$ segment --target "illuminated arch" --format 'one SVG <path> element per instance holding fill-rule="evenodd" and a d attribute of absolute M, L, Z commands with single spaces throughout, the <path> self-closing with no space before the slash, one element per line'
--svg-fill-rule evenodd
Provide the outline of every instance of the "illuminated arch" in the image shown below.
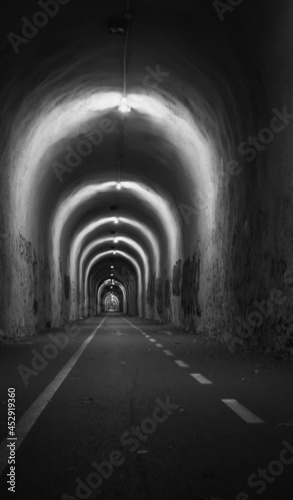
<path fill-rule="evenodd" d="M 142 316 L 143 306 L 143 298 L 142 279 L 142 275 L 140 267 L 137 261 L 133 257 L 122 251 L 118 250 L 117 249 L 117 253 L 133 264 L 137 273 L 138 285 L 138 313 L 140 317 Z M 83 291 L 84 289 L 83 299 L 85 307 L 88 307 L 89 299 L 87 289 L 87 285 L 90 272 L 95 263 L 99 261 L 102 258 L 106 256 L 112 255 L 112 251 L 107 251 L 99 254 L 94 257 L 89 263 L 86 269 L 83 284 Z"/>
<path fill-rule="evenodd" d="M 137 243 L 131 239 L 122 236 L 118 236 L 118 242 L 122 241 L 130 246 L 135 249 L 135 250 L 140 256 L 143 262 L 144 270 L 144 274 L 145 290 L 147 286 L 149 281 L 149 262 L 148 257 L 143 248 Z M 107 238 L 102 238 L 95 240 L 88 245 L 84 250 L 81 257 L 80 261 L 79 278 L 79 286 L 81 290 L 82 285 L 83 267 L 84 263 L 89 254 L 96 248 L 105 243 L 113 243 L 113 237 L 109 237 Z M 116 246 L 114 251 L 112 249 L 112 252 L 119 250 L 118 246 Z"/>
<path fill-rule="evenodd" d="M 97 313 L 101 313 L 101 307 L 100 309 L 101 303 L 101 295 L 104 288 L 109 285 L 112 281 L 113 280 L 108 279 L 107 279 L 100 285 L 96 287 L 97 292 Z M 124 285 L 115 279 L 114 280 L 114 284 L 120 288 L 122 293 L 123 299 L 123 313 L 127 313 L 127 304 L 126 291 Z"/>

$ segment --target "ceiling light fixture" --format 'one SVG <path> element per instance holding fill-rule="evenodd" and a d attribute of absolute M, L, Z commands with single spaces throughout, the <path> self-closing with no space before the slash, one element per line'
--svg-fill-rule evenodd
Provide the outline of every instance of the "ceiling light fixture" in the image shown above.
<path fill-rule="evenodd" d="M 116 34 L 123 35 L 126 33 L 127 27 L 127 20 L 125 19 L 118 19 L 112 18 L 108 20 L 108 30 L 110 34 Z"/>
<path fill-rule="evenodd" d="M 129 113 L 131 111 L 131 107 L 129 106 L 128 101 L 126 96 L 123 96 L 121 100 L 121 103 L 119 107 L 119 111 L 123 113 Z"/>
<path fill-rule="evenodd" d="M 119 107 L 119 111 L 124 115 L 130 112 L 131 108 L 128 102 L 127 93 L 127 55 L 129 35 L 130 27 L 130 23 L 133 19 L 133 17 L 130 13 L 130 0 L 126 0 L 126 12 L 124 17 L 125 19 L 126 25 L 124 41 L 123 62 L 123 86 L 122 91 L 121 102 Z M 117 181 L 116 186 L 117 190 L 121 190 L 122 186 L 121 181 L 121 164 L 123 157 L 123 143 L 124 127 L 125 117 L 121 119 L 120 149 L 120 154 L 118 159 L 117 174 Z"/>

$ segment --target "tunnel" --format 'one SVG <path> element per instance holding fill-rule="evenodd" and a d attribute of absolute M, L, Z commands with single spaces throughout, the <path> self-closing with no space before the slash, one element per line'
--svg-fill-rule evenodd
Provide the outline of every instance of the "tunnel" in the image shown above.
<path fill-rule="evenodd" d="M 118 372 L 137 362 L 136 376 L 143 369 L 149 384 L 167 383 L 167 372 L 139 360 L 138 335 L 155 341 L 145 351 L 146 360 L 155 344 L 171 360 L 175 348 L 198 357 L 193 380 L 202 383 L 201 363 L 213 356 L 214 364 L 223 356 L 218 375 L 239 370 L 240 385 L 252 377 L 240 372 L 258 360 L 272 378 L 275 392 L 284 405 L 284 421 L 293 418 L 292 397 L 289 393 L 293 358 L 293 197 L 291 191 L 292 165 L 293 77 L 292 46 L 293 9 L 290 0 L 157 0 L 38 0 L 18 0 L 5 5 L 1 21 L 2 75 L 0 85 L 1 112 L 0 223 L 0 352 L 3 357 L 1 399 L 6 401 L 8 387 L 19 393 L 19 457 L 28 442 L 21 418 L 46 387 L 73 356 L 83 356 L 101 338 L 92 372 L 101 368 L 101 415 L 110 404 L 114 415 L 124 406 L 123 393 L 131 382 Z M 214 478 L 211 462 L 221 463 L 217 449 L 206 458 L 208 466 L 201 473 L 200 445 L 194 474 L 200 478 L 193 484 L 192 462 L 179 469 L 180 453 L 172 463 L 166 456 L 167 491 L 145 485 L 159 480 L 150 464 L 147 480 L 140 461 L 129 466 L 127 474 L 137 476 L 127 498 L 178 498 L 181 484 L 185 498 L 251 500 L 253 493 L 241 493 L 241 483 L 228 486 L 228 470 L 218 472 L 219 482 Z M 90 486 L 79 478 L 74 494 L 73 481 L 43 491 L 40 480 L 31 491 L 27 472 L 19 475 L 24 500 L 90 498 L 101 491 L 102 498 L 124 499 L 126 494 L 121 486 Z M 123 428 L 109 416 L 109 424 L 125 432 L 140 411 L 149 408 L 139 391 L 140 404 L 135 401 L 137 378 L 129 390 L 130 420 L 122 416 Z M 287 497 L 286 471 L 280 480 L 259 479 L 259 492 L 267 487 L 266 498 Z M 284 446 L 290 454 L 293 443 L 286 434 L 273 437 L 271 455 L 267 443 L 263 449 L 263 465 L 270 463 Z M 6 470 L 5 431 L 1 424 L 0 473 Z M 80 432 L 89 433 L 96 417 L 86 417 L 88 424 L 80 423 Z M 81 420 L 82 410 L 68 411 L 68 430 L 74 417 Z M 181 445 L 194 458 L 198 446 L 189 447 L 186 435 Z M 45 349 L 46 368 L 41 368 L 38 346 Z M 270 378 L 259 387 L 261 399 L 268 391 Z M 271 372 L 276 367 L 289 378 L 275 379 Z M 102 352 L 111 357 L 108 368 L 103 368 Z M 146 443 L 138 460 L 146 460 L 149 454 Z M 178 398 L 185 396 L 184 380 L 179 383 Z M 262 465 L 261 458 L 252 460 L 252 472 Z M 231 407 L 230 388 L 222 401 Z M 247 393 L 243 394 L 244 407 L 251 406 Z M 57 347 L 60 334 L 68 347 Z M 257 396 L 255 414 L 263 411 Z M 178 473 L 173 489 L 171 470 Z M 88 380 L 78 372 L 74 380 Z M 90 381 L 84 383 L 84 392 L 89 392 Z M 206 380 L 214 369 L 207 366 Z M 173 456 L 177 445 L 167 449 Z M 34 457 L 33 444 L 27 454 Z M 197 409 L 189 410 L 195 420 Z M 243 459 L 236 457 L 239 469 Z M 92 453 L 82 445 L 85 455 Z M 56 343 L 42 344 L 52 338 Z M 284 389 L 277 390 L 278 380 Z M 256 377 L 260 368 L 253 368 Z"/>
<path fill-rule="evenodd" d="M 206 332 L 224 342 L 225 332 L 244 332 L 238 317 L 248 317 L 257 307 L 253 304 L 268 299 L 270 291 L 290 286 L 290 198 L 288 182 L 282 185 L 290 160 L 283 154 L 290 136 L 292 118 L 285 84 L 280 88 L 270 66 L 276 54 L 268 50 L 250 55 L 257 43 L 252 36 L 262 15 L 262 6 L 255 7 L 250 36 L 244 34 L 251 7 L 249 2 L 205 2 L 184 2 L 181 9 L 161 3 L 154 17 L 151 2 L 138 2 L 132 6 L 116 0 L 99 7 L 92 1 L 81 13 L 75 1 L 25 3 L 25 15 L 19 2 L 19 11 L 7 13 L 12 31 L 3 38 L 5 73 L 2 84 L 3 112 L 1 187 L 1 252 L 2 272 L 0 329 L 3 335 L 14 338 L 33 336 L 47 326 L 54 327 L 89 314 L 96 304 L 95 289 L 102 276 L 110 278 L 107 260 L 119 265 L 120 273 L 133 276 L 133 286 L 138 290 L 135 301 L 127 297 L 129 313 L 175 325 Z M 293 348 L 289 332 L 290 306 L 280 320 L 280 310 L 277 306 L 252 337 L 275 351 L 281 343 L 285 352 Z M 108 27 L 118 19 L 125 33 L 116 33 Z M 262 320 L 257 315 L 248 320 L 249 329 Z M 48 41 L 52 30 L 57 38 L 55 44 Z M 176 37 L 170 34 L 176 18 Z M 277 343 L 275 333 L 276 324 L 280 330 Z M 121 103 L 127 101 L 126 112 Z"/>

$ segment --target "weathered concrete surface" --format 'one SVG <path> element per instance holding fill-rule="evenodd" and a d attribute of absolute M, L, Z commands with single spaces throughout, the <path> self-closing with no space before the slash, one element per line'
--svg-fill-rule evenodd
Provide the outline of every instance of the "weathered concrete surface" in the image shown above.
<path fill-rule="evenodd" d="M 9 337 L 30 336 L 45 326 L 57 326 L 80 316 L 83 307 L 95 308 L 97 282 L 109 278 L 108 255 L 114 245 L 105 242 L 82 259 L 84 250 L 96 238 L 108 238 L 114 231 L 138 245 L 133 247 L 120 243 L 124 268 L 134 271 L 137 288 L 127 285 L 130 315 L 139 311 L 147 317 L 200 330 L 221 342 L 234 336 L 241 342 L 261 345 L 285 356 L 290 355 L 292 311 L 291 285 L 286 274 L 292 265 L 292 123 L 293 119 L 292 10 L 289 0 L 280 2 L 247 0 L 226 13 L 222 22 L 212 2 L 184 0 L 180 2 L 139 2 L 134 6 L 135 18 L 130 31 L 127 71 L 127 91 L 132 110 L 123 121 L 118 110 L 121 98 L 121 76 L 123 37 L 110 36 L 107 30 L 107 19 L 124 15 L 124 7 L 113 0 L 103 4 L 98 13 L 95 1 L 89 0 L 81 13 L 74 1 L 60 7 L 59 13 L 15 52 L 7 37 L 7 28 L 21 34 L 23 14 L 32 20 L 36 7 L 35 1 L 18 2 L 4 14 L 2 58 L 5 69 L 0 86 L 2 117 L 0 187 L 0 263 L 1 269 L 0 312 L 0 330 Z M 269 299 L 277 288 L 279 292 L 267 317 L 256 315 L 256 304 Z M 122 190 L 118 192 L 115 186 L 118 161 L 121 165 Z M 105 256 L 87 274 L 87 270 L 98 251 Z M 126 220 L 116 225 L 110 217 L 118 216 Z"/>

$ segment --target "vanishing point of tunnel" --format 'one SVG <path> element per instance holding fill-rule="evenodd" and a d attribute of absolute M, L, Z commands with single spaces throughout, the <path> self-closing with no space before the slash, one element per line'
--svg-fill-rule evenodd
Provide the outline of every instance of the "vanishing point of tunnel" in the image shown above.
<path fill-rule="evenodd" d="M 1 79 L 0 190 L 0 497 L 27 500 L 179 500 L 292 500 L 293 481 L 293 7 L 292 0 L 12 0 L 2 4 L 0 26 Z"/>

